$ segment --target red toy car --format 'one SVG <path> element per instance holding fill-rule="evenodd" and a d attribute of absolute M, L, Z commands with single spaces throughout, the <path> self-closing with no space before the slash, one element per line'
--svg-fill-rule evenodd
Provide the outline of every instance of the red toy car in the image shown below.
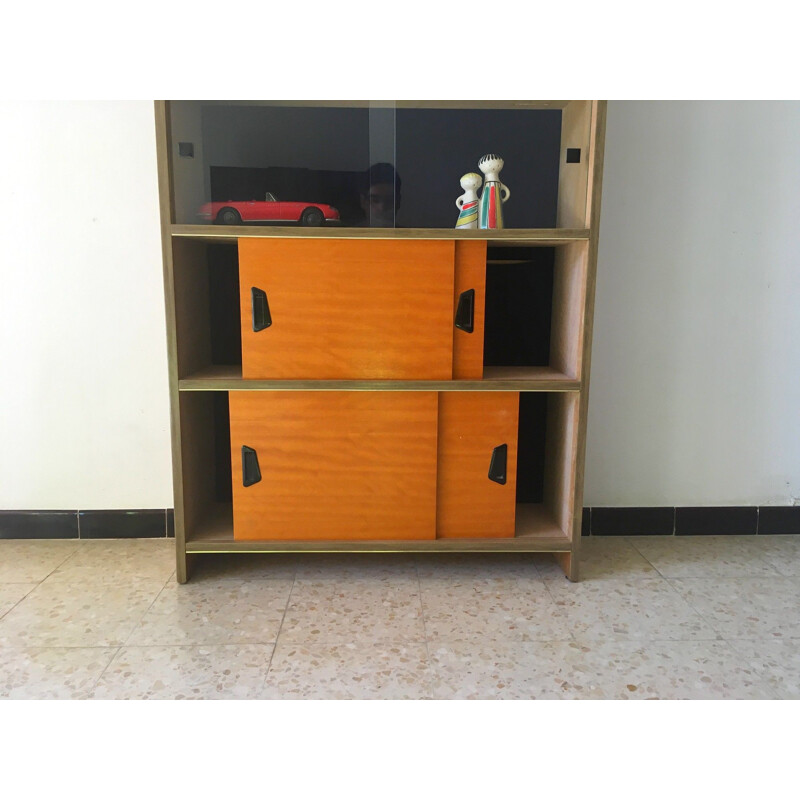
<path fill-rule="evenodd" d="M 296 222 L 308 226 L 320 226 L 326 222 L 340 222 L 340 216 L 337 209 L 325 204 L 317 203 L 279 201 L 272 192 L 267 192 L 264 201 L 234 201 L 205 203 L 198 211 L 198 217 L 205 222 L 235 225 L 245 222 Z"/>

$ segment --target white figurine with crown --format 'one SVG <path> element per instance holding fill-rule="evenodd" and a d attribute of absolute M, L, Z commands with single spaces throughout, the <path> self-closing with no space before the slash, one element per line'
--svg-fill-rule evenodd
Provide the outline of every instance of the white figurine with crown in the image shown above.
<path fill-rule="evenodd" d="M 478 228 L 483 229 L 500 229 L 504 227 L 503 222 L 502 205 L 510 198 L 510 190 L 500 181 L 499 174 L 504 165 L 504 161 L 498 154 L 486 154 L 479 160 L 479 168 L 485 175 L 484 187 L 480 197 L 479 212 L 479 221 Z"/>
<path fill-rule="evenodd" d="M 477 192 L 482 183 L 482 178 L 479 174 L 472 172 L 466 174 L 461 177 L 460 182 L 461 187 L 465 190 L 463 194 L 457 198 L 456 205 L 459 209 L 460 213 L 456 224 L 456 229 L 478 229 L 478 221 L 479 199 Z"/>

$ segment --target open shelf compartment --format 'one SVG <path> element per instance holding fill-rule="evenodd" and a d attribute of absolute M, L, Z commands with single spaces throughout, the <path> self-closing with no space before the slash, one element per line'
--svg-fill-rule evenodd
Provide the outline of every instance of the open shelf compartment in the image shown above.
<path fill-rule="evenodd" d="M 301 380 L 242 380 L 242 345 L 239 282 L 238 242 L 177 238 L 172 240 L 179 387 L 181 391 L 303 389 L 473 390 L 477 389 L 506 390 L 574 391 L 580 388 L 584 298 L 586 291 L 588 242 L 576 241 L 555 247 L 529 246 L 487 248 L 483 379 L 446 381 L 378 380 L 337 381 Z"/>
<path fill-rule="evenodd" d="M 183 473 L 181 502 L 176 502 L 176 534 L 188 553 L 239 552 L 383 552 L 488 551 L 569 552 L 580 529 L 573 518 L 575 486 L 574 458 L 577 445 L 578 393 L 520 393 L 516 523 L 515 535 L 510 538 L 454 538 L 426 540 L 330 541 L 240 541 L 234 539 L 230 451 L 231 447 L 228 396 L 226 392 L 187 392 L 180 395 L 181 428 L 185 432 L 182 448 Z"/>

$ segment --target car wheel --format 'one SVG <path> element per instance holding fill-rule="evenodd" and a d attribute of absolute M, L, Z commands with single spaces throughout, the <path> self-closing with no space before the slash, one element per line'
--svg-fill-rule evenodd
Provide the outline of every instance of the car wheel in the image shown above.
<path fill-rule="evenodd" d="M 318 208 L 309 208 L 304 211 L 301 217 L 301 224 L 305 226 L 321 226 L 324 222 L 324 215 Z"/>
<path fill-rule="evenodd" d="M 218 214 L 217 219 L 218 223 L 222 224 L 233 225 L 241 224 L 242 220 L 240 215 L 234 208 L 222 208 Z"/>

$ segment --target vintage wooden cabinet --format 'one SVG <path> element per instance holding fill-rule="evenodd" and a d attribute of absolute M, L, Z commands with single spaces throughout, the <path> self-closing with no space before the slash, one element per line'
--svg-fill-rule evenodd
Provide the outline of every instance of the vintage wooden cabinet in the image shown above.
<path fill-rule="evenodd" d="M 356 219 L 361 133 L 386 129 L 387 104 L 356 101 L 158 102 L 156 108 L 172 412 L 177 581 L 187 581 L 193 559 L 220 552 L 337 551 L 458 551 L 554 553 L 569 579 L 577 580 L 605 110 L 602 101 L 405 101 L 394 104 L 391 148 L 369 138 L 369 158 L 379 151 L 396 153 L 394 227 L 372 227 Z M 505 230 L 463 230 L 441 224 L 455 209 L 459 174 L 475 168 L 445 139 L 423 167 L 428 180 L 455 183 L 455 191 L 421 186 L 414 167 L 424 154 L 415 139 L 419 130 L 441 130 L 470 119 L 513 157 L 506 168 L 513 191 Z M 227 225 L 193 216 L 200 205 L 236 194 L 264 196 L 265 190 L 285 199 L 328 203 L 342 209 L 341 223 L 315 226 L 297 223 Z M 318 119 L 320 131 L 342 130 L 324 163 L 309 150 L 298 164 L 298 141 L 287 142 L 298 114 Z M 415 223 L 401 225 L 403 211 Z"/>

